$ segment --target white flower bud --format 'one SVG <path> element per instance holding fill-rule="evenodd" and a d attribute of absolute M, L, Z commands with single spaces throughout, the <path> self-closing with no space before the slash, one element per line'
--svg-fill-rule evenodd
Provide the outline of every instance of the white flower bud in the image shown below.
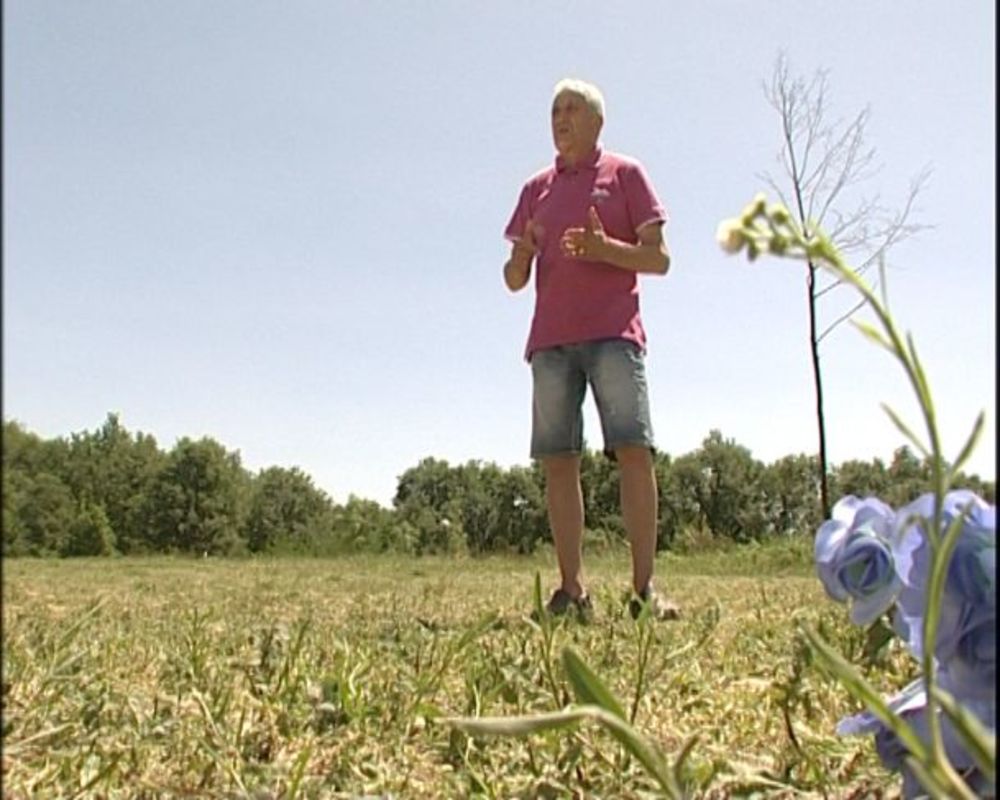
<path fill-rule="evenodd" d="M 746 241 L 746 237 L 740 220 L 732 219 L 722 221 L 719 225 L 717 232 L 717 240 L 724 251 L 731 254 L 738 253 Z"/>

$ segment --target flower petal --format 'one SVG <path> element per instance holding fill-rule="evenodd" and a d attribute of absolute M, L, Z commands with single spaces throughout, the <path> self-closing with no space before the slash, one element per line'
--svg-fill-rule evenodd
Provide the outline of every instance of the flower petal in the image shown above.
<path fill-rule="evenodd" d="M 898 593 L 899 584 L 898 579 L 887 584 L 871 595 L 862 599 L 854 598 L 850 612 L 851 622 L 858 625 L 868 625 L 872 623 L 891 607 Z"/>

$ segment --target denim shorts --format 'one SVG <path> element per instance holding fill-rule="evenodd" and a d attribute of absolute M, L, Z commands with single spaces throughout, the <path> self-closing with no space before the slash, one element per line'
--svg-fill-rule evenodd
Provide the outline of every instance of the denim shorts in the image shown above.
<path fill-rule="evenodd" d="M 618 446 L 635 446 L 654 447 L 643 353 L 637 344 L 627 340 L 615 338 L 554 347 L 533 352 L 530 362 L 533 378 L 533 400 L 531 457 L 536 459 L 548 456 L 580 453 L 583 445 L 583 423 L 582 406 L 588 382 L 592 389 L 601 421 L 605 453 L 612 455 Z"/>

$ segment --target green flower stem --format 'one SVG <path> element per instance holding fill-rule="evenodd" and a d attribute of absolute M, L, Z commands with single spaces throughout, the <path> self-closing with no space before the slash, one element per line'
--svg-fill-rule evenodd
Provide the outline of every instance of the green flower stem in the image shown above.
<path fill-rule="evenodd" d="M 745 209 L 740 219 L 723 221 L 718 234 L 719 242 L 728 253 L 745 249 L 751 262 L 765 251 L 781 256 L 802 258 L 831 272 L 837 279 L 854 287 L 874 312 L 884 333 L 865 323 L 855 323 L 864 334 L 887 350 L 901 363 L 916 394 L 926 426 L 929 446 L 925 447 L 891 409 L 886 409 L 890 418 L 903 434 L 917 445 L 922 453 L 930 457 L 934 500 L 933 519 L 923 520 L 931 550 L 931 563 L 922 632 L 923 637 L 922 668 L 926 691 L 930 733 L 930 753 L 911 740 L 909 726 L 883 703 L 845 662 L 832 657 L 832 651 L 815 636 L 808 636 L 813 648 L 841 679 L 845 686 L 900 737 L 909 749 L 918 768 L 915 772 L 935 796 L 971 797 L 970 790 L 950 763 L 944 748 L 940 716 L 941 706 L 934 653 L 949 562 L 957 544 L 967 508 L 946 532 L 942 532 L 944 499 L 961 463 L 968 455 L 982 430 L 983 416 L 979 417 L 955 465 L 947 469 L 943 455 L 935 408 L 928 381 L 911 336 L 902 337 L 888 308 L 888 300 L 881 301 L 862 277 L 849 268 L 832 242 L 818 227 L 808 235 L 781 204 L 766 209 L 766 198 L 761 193 Z"/>
<path fill-rule="evenodd" d="M 940 534 L 943 518 L 943 501 L 952 477 L 943 467 L 944 462 L 934 406 L 926 376 L 917 356 L 912 338 L 908 336 L 906 347 L 891 315 L 864 280 L 846 265 L 831 242 L 821 235 L 807 242 L 799 232 L 799 240 L 808 254 L 827 267 L 839 278 L 848 282 L 858 290 L 875 313 L 891 343 L 891 351 L 902 365 L 917 395 L 926 424 L 930 445 L 932 476 L 935 502 L 933 519 L 928 531 L 932 554 L 931 569 L 923 626 L 923 640 L 922 667 L 927 695 L 932 760 L 946 775 L 948 784 L 957 791 L 966 785 L 946 757 L 938 711 L 940 704 L 936 690 L 937 681 L 934 647 L 937 636 L 948 565 L 961 531 L 961 515 L 953 524 L 942 540 Z"/>

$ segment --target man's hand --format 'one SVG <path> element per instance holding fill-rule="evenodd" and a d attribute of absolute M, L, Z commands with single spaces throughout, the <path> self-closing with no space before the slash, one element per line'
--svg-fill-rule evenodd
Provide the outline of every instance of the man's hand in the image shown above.
<path fill-rule="evenodd" d="M 530 277 L 531 265 L 538 251 L 537 239 L 542 235 L 542 228 L 529 219 L 526 223 L 523 234 L 513 245 L 510 257 L 504 267 L 504 276 L 506 284 L 511 291 L 517 291 L 525 285 Z"/>
<path fill-rule="evenodd" d="M 588 222 L 586 228 L 567 228 L 564 232 L 560 241 L 561 250 L 564 255 L 589 261 L 606 261 L 608 238 L 595 208 L 591 206 L 588 213 Z"/>
<path fill-rule="evenodd" d="M 566 256 L 591 262 L 602 262 L 631 272 L 657 274 L 666 274 L 670 265 L 670 255 L 662 235 L 662 222 L 645 224 L 637 233 L 638 243 L 632 244 L 611 238 L 606 233 L 595 208 L 591 206 L 588 213 L 588 225 L 584 228 L 566 228 L 560 241 L 561 251 Z"/>
<path fill-rule="evenodd" d="M 538 245 L 535 238 L 542 232 L 533 220 L 530 219 L 526 222 L 524 232 L 518 241 L 514 243 L 511 258 L 521 264 L 526 264 L 530 266 L 532 260 L 538 251 Z"/>

